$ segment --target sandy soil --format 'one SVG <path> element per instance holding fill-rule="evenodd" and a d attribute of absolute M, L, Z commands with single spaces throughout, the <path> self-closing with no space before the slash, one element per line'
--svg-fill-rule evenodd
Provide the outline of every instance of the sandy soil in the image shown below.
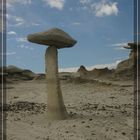
<path fill-rule="evenodd" d="M 46 83 L 42 81 L 30 81 L 26 82 L 22 82 L 17 84 L 7 84 L 7 104 L 9 105 L 7 108 L 7 140 L 133 140 L 133 90 L 133 82 L 124 82 L 114 82 L 111 84 L 99 83 L 68 83 L 62 82 L 61 86 L 62 88 L 63 96 L 66 107 L 70 117 L 66 120 L 56 121 L 48 121 L 46 115 L 47 117 L 46 96 Z"/>

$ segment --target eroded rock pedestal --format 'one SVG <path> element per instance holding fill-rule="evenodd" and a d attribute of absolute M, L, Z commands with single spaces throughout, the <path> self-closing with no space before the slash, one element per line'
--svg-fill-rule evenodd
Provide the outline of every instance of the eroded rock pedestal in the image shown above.
<path fill-rule="evenodd" d="M 47 45 L 49 46 L 46 51 L 45 58 L 45 67 L 47 83 L 47 109 L 48 109 L 47 113 L 47 117 L 50 119 L 54 120 L 63 119 L 67 118 L 68 115 L 66 109 L 64 105 L 62 94 L 60 86 L 60 82 L 58 76 L 58 58 L 57 53 L 58 55 L 57 49 L 68 48 L 74 46 L 76 42 L 72 37 L 62 30 L 57 28 L 54 28 L 47 31 L 33 34 L 32 34 L 28 36 L 28 40 L 34 43 L 40 44 L 43 45 Z"/>
<path fill-rule="evenodd" d="M 67 118 L 68 115 L 66 109 L 64 105 L 61 89 L 60 87 L 60 83 L 58 73 L 58 58 L 57 53 L 58 55 L 57 48 L 55 47 L 49 47 L 46 49 L 45 58 L 45 67 L 46 71 L 47 87 L 47 108 L 48 110 L 47 115 L 49 119 L 63 119 Z"/>

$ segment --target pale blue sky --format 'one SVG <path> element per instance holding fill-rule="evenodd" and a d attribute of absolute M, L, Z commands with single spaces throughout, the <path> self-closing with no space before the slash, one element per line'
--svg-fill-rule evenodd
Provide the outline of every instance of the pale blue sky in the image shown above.
<path fill-rule="evenodd" d="M 26 37 L 28 34 L 47 30 L 54 27 L 60 28 L 70 34 L 73 38 L 77 40 L 77 44 L 71 48 L 58 50 L 59 52 L 59 68 L 79 67 L 80 65 L 91 66 L 99 64 L 109 64 L 114 63 L 119 60 L 122 60 L 128 57 L 129 51 L 122 48 L 121 46 L 129 42 L 133 41 L 133 0 L 7 0 L 7 65 L 15 65 L 22 68 L 26 69 L 30 69 L 36 72 L 44 72 L 44 57 L 46 46 L 31 43 L 26 40 Z"/>

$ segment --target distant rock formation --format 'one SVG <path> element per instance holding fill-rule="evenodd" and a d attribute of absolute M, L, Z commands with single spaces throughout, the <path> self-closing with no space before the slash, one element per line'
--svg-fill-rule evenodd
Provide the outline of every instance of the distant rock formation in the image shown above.
<path fill-rule="evenodd" d="M 128 43 L 128 46 L 126 46 L 123 48 L 130 49 L 131 49 L 129 56 L 129 58 L 119 63 L 116 69 L 114 75 L 115 73 L 115 76 L 123 78 L 128 79 L 134 80 L 134 68 L 136 68 L 136 62 L 137 58 L 139 58 L 137 55 L 137 47 L 140 47 L 140 41 L 139 43 L 135 43 L 136 42 L 132 43 Z"/>
<path fill-rule="evenodd" d="M 129 80 L 133 80 L 134 70 L 133 60 L 131 56 L 130 58 L 123 61 L 118 64 L 116 69 L 111 69 L 111 70 L 106 67 L 106 68 L 99 69 L 95 68 L 93 70 L 89 71 L 87 70 L 85 66 L 81 65 L 77 72 L 78 74 L 79 72 L 80 77 L 86 79 L 84 78 L 89 79 L 97 79 L 95 78 L 102 79 L 106 78 L 109 79 L 107 78 L 111 79 L 109 78 L 116 80 L 114 79 L 119 80 L 124 79 Z"/>
<path fill-rule="evenodd" d="M 88 70 L 84 67 L 86 66 L 81 65 L 77 72 L 81 75 L 79 76 L 86 76 L 88 74 Z"/>
<path fill-rule="evenodd" d="M 46 78 L 45 77 L 46 75 L 42 73 L 38 74 L 37 73 L 33 80 L 45 80 Z"/>
<path fill-rule="evenodd" d="M 99 69 L 96 68 L 91 71 L 91 73 L 92 73 L 94 77 L 105 77 L 110 75 L 111 73 L 112 75 L 113 70 L 109 70 L 106 66 L 105 68 Z"/>
<path fill-rule="evenodd" d="M 123 61 L 122 61 L 117 65 L 116 69 L 113 69 L 111 70 L 106 67 L 107 68 L 98 69 L 96 68 L 90 71 L 87 70 L 84 65 L 80 66 L 80 67 L 77 72 L 80 74 L 80 77 L 85 78 L 110 78 L 116 80 L 133 80 L 134 78 L 134 66 L 136 62 L 134 61 L 136 61 L 136 57 L 138 57 L 137 54 L 137 44 L 135 43 L 128 43 L 128 46 L 124 46 L 124 48 L 129 49 L 131 49 L 129 56 L 129 58 Z M 138 43 L 138 48 L 140 45 L 140 43 Z"/>
<path fill-rule="evenodd" d="M 134 63 L 133 59 L 132 54 L 130 54 L 128 59 L 127 59 L 123 61 L 118 64 L 116 69 L 115 70 L 114 75 L 116 78 L 120 78 L 123 79 L 121 78 L 126 79 L 133 79 L 134 73 Z"/>
<path fill-rule="evenodd" d="M 21 69 L 15 66 L 11 66 L 13 65 L 9 66 L 5 68 L 4 69 L 4 75 L 6 78 L 6 82 L 11 82 L 25 80 L 31 80 L 37 75 L 30 70 L 25 69 Z M 2 82 L 1 80 L 0 83 Z M 1 67 L 0 69 L 2 69 Z M 2 75 L 1 76 L 2 78 Z"/>
<path fill-rule="evenodd" d="M 99 78 L 108 76 L 112 74 L 113 70 L 109 70 L 106 66 L 106 68 L 99 69 L 95 68 L 93 70 L 89 71 L 84 67 L 86 66 L 81 65 L 77 72 L 79 73 L 80 77 L 87 78 L 91 78 L 89 77 L 95 78 Z"/>

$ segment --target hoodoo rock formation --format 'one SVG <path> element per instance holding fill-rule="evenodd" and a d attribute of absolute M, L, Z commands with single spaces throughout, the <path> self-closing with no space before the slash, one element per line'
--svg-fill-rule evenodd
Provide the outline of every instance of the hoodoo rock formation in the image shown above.
<path fill-rule="evenodd" d="M 53 28 L 45 32 L 43 32 L 32 34 L 28 36 L 28 40 L 31 42 L 43 45 L 47 45 L 50 46 L 46 49 L 45 58 L 45 67 L 47 83 L 47 108 L 48 110 L 47 115 L 49 119 L 66 119 L 68 115 L 64 104 L 61 90 L 60 85 L 60 83 L 58 75 L 58 53 L 57 49 L 68 48 L 74 46 L 76 43 L 76 41 L 69 35 L 62 30 L 57 28 Z"/>
<path fill-rule="evenodd" d="M 140 53 L 136 52 L 138 51 L 137 48 L 138 47 L 140 46 L 140 43 L 135 43 L 136 42 L 132 43 L 128 43 L 128 45 L 126 46 L 124 46 L 124 48 L 129 49 L 131 50 L 129 56 L 129 58 L 119 63 L 115 71 L 115 76 L 123 78 L 132 79 L 134 79 L 134 72 L 137 64 L 136 64 L 139 58 L 139 57 L 136 55 Z"/>
<path fill-rule="evenodd" d="M 81 75 L 79 76 L 87 76 L 88 72 L 86 68 L 84 67 L 86 66 L 81 65 L 77 72 Z"/>

